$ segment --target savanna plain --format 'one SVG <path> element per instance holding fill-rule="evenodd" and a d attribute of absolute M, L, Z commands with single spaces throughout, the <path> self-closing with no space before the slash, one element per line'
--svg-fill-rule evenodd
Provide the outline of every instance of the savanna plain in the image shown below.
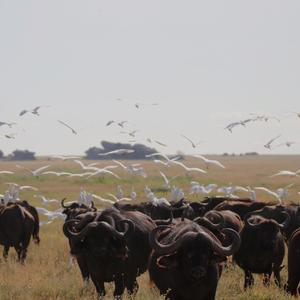
<path fill-rule="evenodd" d="M 215 183 L 219 185 L 263 186 L 273 190 L 294 183 L 285 202 L 300 203 L 300 178 L 277 177 L 269 178 L 280 170 L 292 170 L 299 169 L 300 163 L 300 156 L 294 155 L 256 155 L 254 156 L 207 156 L 216 159 L 226 166 L 225 170 L 212 167 L 207 174 L 192 173 L 188 174 L 179 166 L 163 167 L 150 161 L 125 161 L 125 164 L 134 163 L 140 163 L 144 168 L 147 174 L 147 178 L 127 173 L 119 168 L 115 170 L 121 179 L 114 178 L 109 175 L 87 179 L 79 178 L 58 177 L 50 175 L 42 175 L 36 178 L 27 174 L 24 170 L 15 167 L 19 163 L 29 169 L 35 169 L 48 163 L 52 166 L 47 170 L 74 172 L 82 172 L 73 161 L 65 161 L 43 158 L 29 162 L 0 162 L 0 169 L 16 171 L 11 175 L 0 175 L 0 194 L 8 188 L 7 182 L 13 182 L 23 185 L 32 185 L 39 189 L 39 193 L 49 198 L 61 199 L 66 197 L 68 201 L 77 200 L 81 187 L 90 192 L 106 197 L 106 193 L 115 193 L 117 185 L 121 184 L 128 197 L 133 186 L 137 194 L 138 203 L 146 200 L 143 190 L 147 184 L 157 196 L 168 197 L 168 193 L 162 190 L 163 180 L 158 170 L 162 170 L 168 177 L 179 175 L 171 182 L 184 190 L 187 199 L 200 202 L 204 197 L 197 195 L 189 195 L 190 182 L 194 180 L 204 184 Z M 16 261 L 16 252 L 11 248 L 7 263 L 1 257 L 0 264 L 0 300 L 12 299 L 16 300 L 59 299 L 92 299 L 98 299 L 92 282 L 84 289 L 80 273 L 76 262 L 72 267 L 68 267 L 69 259 L 69 244 L 62 232 L 63 220 L 56 219 L 51 224 L 42 226 L 40 230 L 41 244 L 37 245 L 31 241 L 25 266 Z M 245 292 L 243 288 L 243 273 L 237 265 L 229 265 L 223 273 L 218 285 L 216 299 L 257 300 L 294 299 L 275 286 L 273 278 L 271 286 L 267 288 L 262 285 L 262 276 L 254 275 L 255 282 L 254 287 Z M 141 300 L 163 299 L 149 280 L 148 274 L 144 273 L 138 280 L 140 286 L 136 299 Z M 36 206 L 42 207 L 41 201 L 33 196 L 38 193 L 27 190 L 20 193 L 20 198 Z M 201 161 L 188 157 L 184 163 L 190 166 L 205 168 Z M 275 201 L 271 197 L 260 191 L 257 198 L 262 201 Z M 107 294 L 106 299 L 112 299 L 113 285 L 107 282 L 106 286 Z M 284 284 L 287 279 L 287 263 L 285 258 L 284 267 L 281 273 Z M 100 168 L 113 163 L 108 161 L 97 161 Z M 100 203 L 95 200 L 95 204 L 99 209 L 110 206 L 108 204 Z M 60 204 L 52 204 L 46 209 L 53 210 L 60 208 Z M 238 196 L 248 196 L 242 192 Z M 41 216 L 41 220 L 46 220 L 45 216 Z"/>

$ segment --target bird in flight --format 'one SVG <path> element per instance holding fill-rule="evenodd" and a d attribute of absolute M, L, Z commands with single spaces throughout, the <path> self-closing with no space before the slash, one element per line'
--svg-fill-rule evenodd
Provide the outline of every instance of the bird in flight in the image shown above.
<path fill-rule="evenodd" d="M 193 172 L 207 173 L 206 171 L 199 168 L 192 167 L 188 167 L 182 163 L 178 161 L 173 161 L 173 164 L 176 164 L 182 167 L 187 171 L 190 172 L 195 171 Z"/>
<path fill-rule="evenodd" d="M 232 133 L 232 129 L 237 126 L 240 125 L 242 125 L 241 122 L 234 122 L 232 123 L 231 123 L 224 128 L 225 129 L 226 129 Z"/>
<path fill-rule="evenodd" d="M 268 189 L 264 187 L 254 187 L 255 190 L 258 190 L 263 191 L 276 198 L 279 202 L 280 203 L 282 203 L 282 200 L 287 197 L 288 193 L 288 189 L 292 186 L 293 186 L 293 183 L 286 186 L 287 187 L 277 189 L 275 192 Z"/>
<path fill-rule="evenodd" d="M 42 199 L 41 200 L 44 205 L 48 205 L 52 203 L 59 203 L 60 201 L 56 199 L 47 199 L 45 196 L 41 195 L 34 195 L 35 199 L 36 198 Z"/>
<path fill-rule="evenodd" d="M 273 146 L 276 147 L 286 146 L 289 147 L 293 144 L 294 144 L 296 143 L 291 141 L 289 142 L 290 141 L 282 143 L 281 143 L 277 145 Z"/>
<path fill-rule="evenodd" d="M 134 104 L 135 108 L 139 109 L 141 106 L 146 105 L 155 106 L 159 104 L 157 103 L 138 103 L 138 102 Z"/>
<path fill-rule="evenodd" d="M 170 189 L 171 187 L 170 182 L 179 176 L 175 176 L 170 179 L 168 179 L 166 175 L 161 171 L 159 171 L 159 172 L 162 177 L 164 181 L 164 183 L 163 187 L 167 189 Z"/>
<path fill-rule="evenodd" d="M 30 173 L 32 176 L 37 177 L 38 177 L 41 172 L 46 169 L 50 167 L 50 165 L 47 165 L 39 168 L 35 170 L 31 170 L 23 166 L 17 165 L 15 165 L 19 168 L 22 168 Z"/>
<path fill-rule="evenodd" d="M 39 111 L 41 107 L 44 107 L 42 106 L 37 106 L 31 110 L 25 110 L 27 109 L 22 110 L 19 114 L 19 116 L 21 116 L 25 115 L 25 114 L 30 112 L 31 113 L 37 116 L 40 116 Z M 48 106 L 43 106 L 46 107 L 50 107 Z"/>
<path fill-rule="evenodd" d="M 14 174 L 14 172 L 12 171 L 1 170 L 0 173 L 1 174 Z"/>
<path fill-rule="evenodd" d="M 15 136 L 18 134 L 14 133 L 10 133 L 12 134 L 5 134 L 4 136 L 9 139 L 15 139 Z"/>
<path fill-rule="evenodd" d="M 224 169 L 225 169 L 225 166 L 218 161 L 216 160 L 212 160 L 208 159 L 203 156 L 199 155 L 193 155 L 193 157 L 199 158 L 203 160 L 206 165 L 207 170 L 209 167 L 209 165 L 212 165 L 220 167 Z"/>
<path fill-rule="evenodd" d="M 0 121 L 0 127 L 4 125 L 6 125 L 10 128 L 14 125 L 18 124 L 17 123 L 11 122 L 11 123 Z"/>
<path fill-rule="evenodd" d="M 265 148 L 271 150 L 271 144 L 282 135 L 279 135 L 275 137 L 270 140 L 265 144 L 264 145 Z"/>
<path fill-rule="evenodd" d="M 60 120 L 57 121 L 60 123 L 71 130 L 73 134 L 77 135 L 77 132 L 70 126 L 64 122 Z"/>
<path fill-rule="evenodd" d="M 282 170 L 277 173 L 270 176 L 271 177 L 282 176 L 295 177 L 299 177 L 298 173 L 299 175 L 300 173 L 300 169 L 296 171 L 295 172 L 286 170 Z"/>
<path fill-rule="evenodd" d="M 135 152 L 135 150 L 131 149 L 118 149 L 116 150 L 111 151 L 104 153 L 98 153 L 99 156 L 106 156 L 111 154 L 115 154 L 122 155 L 129 154 Z"/>
<path fill-rule="evenodd" d="M 82 157 L 78 156 L 66 156 L 57 155 L 53 156 L 50 156 L 55 159 L 59 159 L 64 160 L 62 161 L 69 160 L 80 159 Z"/>
<path fill-rule="evenodd" d="M 192 147 L 195 148 L 199 145 L 201 144 L 201 142 L 197 143 L 194 142 L 189 138 L 182 134 L 181 135 L 181 136 L 191 143 Z"/>

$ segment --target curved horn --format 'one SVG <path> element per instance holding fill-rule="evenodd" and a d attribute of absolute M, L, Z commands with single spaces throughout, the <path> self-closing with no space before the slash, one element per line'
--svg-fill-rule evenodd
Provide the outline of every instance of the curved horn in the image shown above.
<path fill-rule="evenodd" d="M 229 256 L 233 254 L 238 251 L 239 247 L 240 247 L 241 241 L 239 234 L 234 230 L 229 228 L 224 228 L 221 232 L 226 235 L 229 235 L 232 241 L 232 244 L 226 247 L 222 246 L 220 242 L 216 239 L 214 239 L 210 236 L 207 234 L 206 233 L 206 237 L 208 237 L 211 242 L 212 247 L 214 251 L 223 256 Z"/>
<path fill-rule="evenodd" d="M 104 221 L 111 225 L 113 228 L 117 228 L 116 227 L 115 221 L 113 217 L 109 215 L 104 215 L 106 216 L 102 216 Z"/>
<path fill-rule="evenodd" d="M 154 220 L 155 224 L 158 226 L 164 225 L 164 226 L 172 224 L 173 220 L 173 216 L 172 211 L 170 217 L 170 218 L 166 220 L 162 219 Z"/>
<path fill-rule="evenodd" d="M 246 219 L 245 221 L 245 225 L 246 225 L 253 228 L 259 225 L 260 225 L 263 220 L 262 217 L 261 217 L 258 215 L 253 215 L 255 216 L 251 216 L 251 217 Z M 251 222 L 254 220 L 259 220 L 259 222 Z"/>
<path fill-rule="evenodd" d="M 125 236 L 127 229 L 125 232 L 121 232 L 115 229 L 115 227 L 114 227 L 108 223 L 104 221 L 102 221 L 97 223 L 99 227 L 101 227 L 110 233 L 115 237 L 119 239 L 123 239 Z M 123 220 L 119 222 L 125 221 L 126 220 Z"/>
<path fill-rule="evenodd" d="M 198 217 L 193 220 L 193 222 L 197 223 L 197 224 L 205 227 L 209 229 L 210 230 L 214 229 L 216 230 L 220 230 L 225 227 L 225 222 L 224 218 L 221 214 L 217 213 L 214 212 L 214 215 L 221 220 L 220 221 L 219 223 L 214 223 L 209 219 L 206 216 L 202 217 Z"/>
<path fill-rule="evenodd" d="M 212 226 L 219 230 L 225 227 L 225 221 L 224 216 L 220 213 L 216 211 L 211 211 L 204 215 L 204 219 L 205 219 L 210 222 Z M 216 223 L 212 222 L 215 220 L 219 221 Z"/>
<path fill-rule="evenodd" d="M 97 207 L 96 209 L 95 205 L 93 201 L 91 201 L 91 209 L 95 212 L 97 211 Z"/>
<path fill-rule="evenodd" d="M 170 226 L 158 226 L 150 233 L 149 238 L 149 242 L 154 251 L 160 255 L 164 255 L 170 253 L 175 252 L 177 249 L 182 243 L 182 241 L 188 237 L 193 236 L 195 236 L 199 233 L 192 232 L 188 232 L 179 237 L 178 239 L 169 244 L 161 244 L 157 239 L 157 233 L 162 230 L 164 229 L 171 228 Z"/>
<path fill-rule="evenodd" d="M 77 223 L 77 220 L 70 220 L 66 222 L 65 222 L 63 226 L 63 231 L 65 235 L 66 236 L 74 242 L 76 243 L 81 241 L 83 238 L 87 236 L 87 235 L 91 230 L 92 229 L 97 227 L 98 225 L 98 223 L 96 222 L 92 222 L 88 224 L 79 232 L 77 233 L 71 231 L 70 228 L 71 227 L 76 223 Z"/>
<path fill-rule="evenodd" d="M 83 214 L 80 216 L 84 216 L 82 218 L 78 220 L 79 222 L 75 224 L 74 225 L 75 229 L 77 230 L 81 230 L 83 228 L 89 223 L 93 221 L 95 221 L 96 214 L 93 212 L 88 212 Z"/>
<path fill-rule="evenodd" d="M 119 231 L 124 237 L 125 239 L 129 237 L 135 230 L 135 226 L 134 222 L 128 219 L 124 219 L 126 220 L 122 220 L 117 223 L 121 225 L 124 224 L 126 229 L 125 228 L 125 232 L 121 232 Z"/>
<path fill-rule="evenodd" d="M 69 208 L 70 206 L 71 205 L 67 206 L 65 205 L 64 202 L 66 199 L 67 198 L 63 198 L 61 201 L 61 206 L 64 208 Z"/>
<path fill-rule="evenodd" d="M 283 211 L 281 214 L 281 215 L 285 215 L 285 220 L 281 223 L 279 223 L 279 227 L 284 230 L 285 229 L 287 229 L 288 225 L 289 227 L 290 221 L 291 219 L 289 214 L 287 212 Z"/>

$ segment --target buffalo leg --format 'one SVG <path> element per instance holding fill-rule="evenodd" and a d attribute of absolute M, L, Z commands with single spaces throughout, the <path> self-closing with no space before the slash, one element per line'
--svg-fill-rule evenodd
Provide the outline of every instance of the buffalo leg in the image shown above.
<path fill-rule="evenodd" d="M 95 286 L 96 290 L 98 294 L 98 299 L 100 300 L 104 299 L 105 294 L 106 294 L 105 290 L 104 283 L 103 281 L 99 281 L 95 276 L 91 275 L 91 278 Z"/>
<path fill-rule="evenodd" d="M 122 299 L 122 295 L 124 292 L 125 288 L 124 275 L 120 275 L 122 276 L 117 276 L 115 280 L 115 284 L 114 297 L 116 300 L 120 300 Z"/>
<path fill-rule="evenodd" d="M 289 275 L 288 281 L 285 287 L 286 292 L 289 293 L 294 296 L 297 296 L 297 288 L 300 280 L 300 276 L 299 275 L 291 277 Z"/>
<path fill-rule="evenodd" d="M 274 269 L 275 284 L 280 288 L 281 286 L 281 277 L 280 275 L 281 267 Z"/>
<path fill-rule="evenodd" d="M 17 245 L 19 246 L 14 246 L 15 250 L 17 253 L 17 261 L 21 261 L 21 254 L 22 250 L 21 246 Z"/>
<path fill-rule="evenodd" d="M 3 255 L 5 262 L 7 260 L 9 249 L 11 247 L 7 246 L 4 246 Z"/>
<path fill-rule="evenodd" d="M 265 286 L 269 286 L 270 284 L 270 279 L 272 272 L 272 271 L 267 272 L 269 273 L 264 273 L 263 276 L 263 285 Z"/>
<path fill-rule="evenodd" d="M 89 273 L 88 266 L 86 262 L 84 257 L 79 255 L 77 255 L 76 258 L 81 274 L 84 282 L 90 281 L 89 280 L 90 275 Z"/>
<path fill-rule="evenodd" d="M 139 286 L 135 278 L 133 281 L 133 282 L 126 283 L 126 287 L 130 296 L 130 298 L 134 298 L 135 297 L 138 290 Z"/>
<path fill-rule="evenodd" d="M 246 270 L 245 272 L 244 270 L 245 276 L 244 288 L 247 289 L 249 287 L 253 286 L 254 282 L 254 279 L 250 271 Z"/>

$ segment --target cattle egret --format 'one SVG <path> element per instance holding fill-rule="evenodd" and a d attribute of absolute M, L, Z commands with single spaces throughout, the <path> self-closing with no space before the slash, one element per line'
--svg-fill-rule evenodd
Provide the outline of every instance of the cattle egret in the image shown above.
<path fill-rule="evenodd" d="M 41 173 L 41 175 L 55 175 L 59 177 L 62 176 L 67 176 L 72 174 L 73 173 L 65 172 L 58 172 L 52 171 L 49 171 Z"/>
<path fill-rule="evenodd" d="M 295 144 L 295 142 L 290 141 L 292 142 L 287 142 L 281 143 L 277 145 L 273 146 L 275 147 L 279 147 L 284 146 L 291 147 L 292 144 Z"/>
<path fill-rule="evenodd" d="M 115 202 L 115 201 L 110 200 L 112 199 L 107 199 L 102 197 L 95 194 L 92 194 L 92 197 L 102 202 L 106 202 L 112 204 L 116 203 Z"/>
<path fill-rule="evenodd" d="M 286 187 L 277 189 L 276 192 L 270 190 L 264 187 L 254 187 L 255 190 L 258 190 L 263 191 L 276 198 L 279 202 L 280 203 L 282 203 L 282 200 L 287 197 L 288 193 L 288 189 L 294 184 L 291 184 L 287 186 Z"/>
<path fill-rule="evenodd" d="M 39 174 L 44 170 L 50 167 L 50 165 L 47 165 L 39 168 L 35 170 L 31 170 L 23 166 L 17 165 L 17 167 L 22 168 L 30 173 L 32 176 L 37 177 L 38 177 Z"/>
<path fill-rule="evenodd" d="M 181 136 L 191 143 L 192 147 L 195 148 L 199 145 L 201 144 L 201 142 L 199 143 L 195 143 L 189 138 L 182 134 L 181 135 Z"/>
<path fill-rule="evenodd" d="M 52 203 L 60 203 L 60 201 L 56 199 L 47 199 L 45 196 L 41 195 L 34 195 L 35 198 L 39 198 L 39 199 L 43 201 L 41 202 L 45 205 L 48 205 Z"/>
<path fill-rule="evenodd" d="M 0 121 L 0 127 L 4 125 L 6 125 L 10 128 L 14 125 L 18 124 L 13 122 L 12 123 L 4 122 Z"/>
<path fill-rule="evenodd" d="M 295 172 L 286 170 L 279 171 L 279 172 L 275 174 L 270 176 L 271 177 L 282 176 L 295 177 L 299 177 L 298 173 L 299 175 L 300 173 L 300 169 Z"/>
<path fill-rule="evenodd" d="M 208 159 L 203 156 L 199 155 L 193 155 L 193 157 L 202 159 L 203 160 L 205 164 L 207 169 L 208 169 L 210 165 L 217 166 L 223 168 L 225 168 L 225 166 L 220 163 L 220 162 L 216 160 L 212 160 Z"/>
<path fill-rule="evenodd" d="M 206 171 L 199 168 L 192 167 L 188 167 L 182 163 L 177 161 L 173 161 L 173 164 L 176 164 L 184 168 L 186 171 L 191 172 L 207 173 Z"/>
<path fill-rule="evenodd" d="M 64 126 L 68 128 L 72 131 L 73 134 L 77 135 L 77 132 L 70 126 L 66 123 L 60 120 L 57 121 L 62 124 Z"/>
<path fill-rule="evenodd" d="M 167 178 L 167 177 L 163 172 L 159 171 L 160 175 L 163 177 L 164 183 L 163 187 L 167 189 L 170 189 L 171 185 L 170 187 L 170 182 L 179 176 L 175 176 L 170 179 Z"/>
<path fill-rule="evenodd" d="M 1 172 L 0 170 L 0 174 L 15 174 L 13 173 L 15 172 L 11 171 L 2 170 Z"/>
<path fill-rule="evenodd" d="M 115 154 L 122 155 L 133 153 L 136 151 L 132 149 L 116 149 L 118 150 L 114 150 L 104 153 L 98 153 L 99 156 L 106 156 L 111 154 Z"/>
<path fill-rule="evenodd" d="M 51 156 L 52 158 L 64 160 L 64 161 L 66 160 L 70 160 L 79 159 L 82 157 L 78 156 L 63 156 L 57 155 L 55 156 Z"/>
<path fill-rule="evenodd" d="M 273 138 L 264 145 L 265 148 L 271 150 L 271 144 L 282 135 L 279 135 L 277 136 L 274 138 Z"/>
<path fill-rule="evenodd" d="M 241 122 L 235 122 L 231 123 L 224 128 L 225 129 L 226 129 L 232 133 L 233 128 L 239 125 L 241 125 Z"/>

